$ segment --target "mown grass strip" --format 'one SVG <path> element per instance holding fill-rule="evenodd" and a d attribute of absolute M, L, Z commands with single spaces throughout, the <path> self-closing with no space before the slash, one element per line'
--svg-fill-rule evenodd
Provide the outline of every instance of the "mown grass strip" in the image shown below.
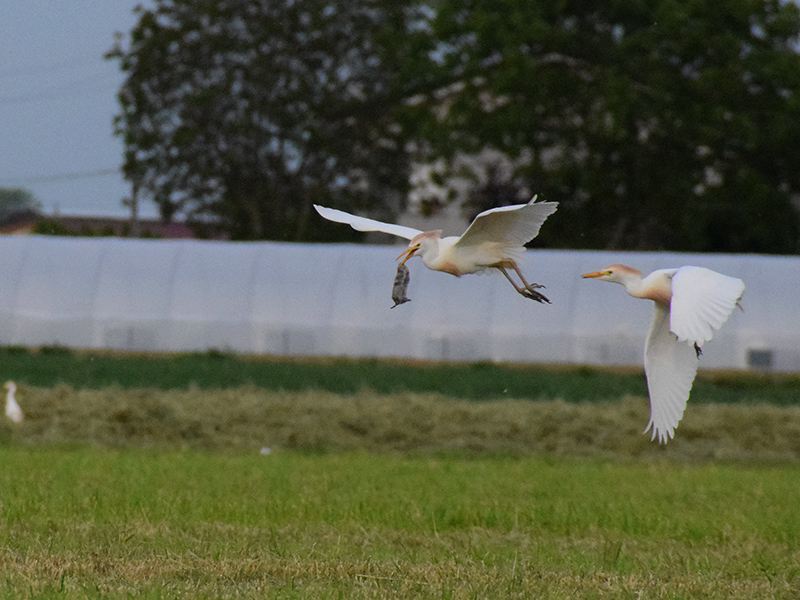
<path fill-rule="evenodd" d="M 559 399 L 570 402 L 590 402 L 614 400 L 627 395 L 644 396 L 646 392 L 644 376 L 639 369 L 620 370 L 583 367 L 555 367 L 485 363 L 428 363 L 367 359 L 291 359 L 272 357 L 244 357 L 217 352 L 174 355 L 146 355 L 72 351 L 61 348 L 44 348 L 34 351 L 23 348 L 2 348 L 0 354 L 3 377 L 39 387 L 50 387 L 62 383 L 77 389 L 97 389 L 105 387 L 175 389 L 224 389 L 246 385 L 272 390 L 294 391 L 316 389 L 342 394 L 353 394 L 365 389 L 383 393 L 434 393 L 471 400 L 522 399 Z M 701 372 L 692 392 L 692 403 L 768 403 L 783 406 L 795 406 L 800 393 L 800 375 L 757 373 Z"/>
<path fill-rule="evenodd" d="M 533 454 L 613 458 L 618 460 L 665 459 L 682 462 L 724 460 L 774 462 L 800 460 L 800 407 L 780 407 L 768 404 L 740 405 L 690 404 L 672 442 L 663 446 L 641 433 L 649 417 L 647 398 L 628 396 L 612 402 L 580 403 L 510 399 L 482 402 L 450 398 L 435 394 L 379 394 L 365 389 L 355 394 L 337 394 L 316 390 L 278 392 L 250 386 L 220 390 L 174 390 L 105 388 L 100 390 L 76 390 L 64 385 L 44 389 L 21 385 L 16 396 L 27 416 L 18 427 L 6 420 L 0 421 L 0 442 L 29 445 L 76 443 L 115 447 L 191 448 L 218 451 L 260 451 L 263 447 L 321 452 L 359 449 L 379 453 L 456 453 L 473 456 L 487 454 L 521 456 Z"/>

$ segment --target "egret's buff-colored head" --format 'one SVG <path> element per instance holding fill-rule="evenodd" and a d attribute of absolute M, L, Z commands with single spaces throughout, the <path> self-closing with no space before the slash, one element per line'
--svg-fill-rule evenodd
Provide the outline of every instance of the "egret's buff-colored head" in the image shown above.
<path fill-rule="evenodd" d="M 423 253 L 430 247 L 437 246 L 442 232 L 441 230 L 434 230 L 421 233 L 412 238 L 408 246 L 397 258 L 405 257 L 400 264 L 404 264 L 407 260 L 413 256 L 419 251 Z"/>
<path fill-rule="evenodd" d="M 13 393 L 16 391 L 16 386 L 14 382 L 10 380 L 6 381 L 3 388 Z"/>
<path fill-rule="evenodd" d="M 626 278 L 635 277 L 641 277 L 642 272 L 626 265 L 618 264 L 612 264 L 599 271 L 588 272 L 582 275 L 583 278 L 595 278 L 608 281 L 620 283 L 623 282 Z"/>

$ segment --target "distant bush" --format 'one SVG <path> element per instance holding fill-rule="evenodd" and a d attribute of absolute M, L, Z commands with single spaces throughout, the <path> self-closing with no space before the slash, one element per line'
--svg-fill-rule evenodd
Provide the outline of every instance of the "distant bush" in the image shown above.
<path fill-rule="evenodd" d="M 61 236 L 74 235 L 74 233 L 55 219 L 50 218 L 46 218 L 39 221 L 33 226 L 32 231 L 35 234 Z"/>

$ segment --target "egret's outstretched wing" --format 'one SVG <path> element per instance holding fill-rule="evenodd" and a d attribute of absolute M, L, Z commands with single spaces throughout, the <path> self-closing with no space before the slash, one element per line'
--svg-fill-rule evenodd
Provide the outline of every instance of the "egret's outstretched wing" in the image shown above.
<path fill-rule="evenodd" d="M 672 279 L 672 291 L 670 328 L 679 340 L 700 345 L 713 338 L 714 329 L 719 329 L 732 313 L 744 291 L 745 286 L 742 280 L 724 275 L 702 267 L 685 266 L 678 269 Z"/>
<path fill-rule="evenodd" d="M 698 366 L 698 359 L 694 348 L 677 340 L 669 328 L 670 318 L 668 308 L 655 302 L 655 312 L 646 344 L 644 362 L 650 400 L 651 412 L 650 420 L 645 433 L 652 428 L 652 439 L 659 438 L 660 443 L 665 443 L 674 436 L 674 431 L 683 415 Z"/>
<path fill-rule="evenodd" d="M 558 202 L 545 202 L 535 203 L 535 196 L 529 203 L 525 204 L 505 206 L 486 210 L 478 215 L 457 242 L 457 246 L 477 245 L 486 242 L 498 242 L 511 246 L 521 246 L 535 238 L 545 220 L 557 210 Z"/>
<path fill-rule="evenodd" d="M 386 223 L 371 219 L 350 214 L 340 210 L 314 205 L 317 212 L 324 218 L 331 221 L 350 225 L 353 228 L 358 231 L 377 231 L 404 238 L 409 240 L 423 232 L 416 229 L 395 224 Z"/>

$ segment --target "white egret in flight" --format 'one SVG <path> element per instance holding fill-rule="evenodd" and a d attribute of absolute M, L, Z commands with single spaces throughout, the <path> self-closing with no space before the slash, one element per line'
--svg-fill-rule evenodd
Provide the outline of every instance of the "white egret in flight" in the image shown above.
<path fill-rule="evenodd" d="M 665 443 L 672 437 L 685 409 L 698 366 L 702 344 L 712 339 L 715 330 L 720 328 L 738 305 L 745 288 L 743 281 L 702 267 L 686 266 L 678 268 L 657 270 L 645 277 L 640 271 L 625 265 L 613 264 L 602 270 L 583 274 L 583 278 L 594 278 L 621 284 L 632 297 L 654 300 L 655 310 L 645 348 L 644 363 L 651 408 L 650 421 L 644 433 L 652 428 L 652 439 L 658 436 L 660 442 Z"/>
<path fill-rule="evenodd" d="M 479 213 L 461 237 L 451 236 L 441 238 L 441 230 L 425 231 L 357 216 L 339 210 L 313 205 L 319 214 L 330 221 L 347 224 L 359 231 L 378 231 L 410 240 L 408 247 L 397 258 L 404 257 L 401 265 L 413 256 L 418 255 L 429 269 L 445 272 L 457 276 L 484 271 L 488 268 L 494 268 L 500 271 L 521 295 L 539 302 L 550 302 L 545 296 L 536 290 L 545 286 L 528 283 L 517 265 L 525 251 L 524 244 L 535 238 L 546 218 L 556 211 L 558 202 L 535 202 L 535 197 L 526 204 L 504 206 L 487 210 Z M 509 275 L 508 269 L 514 270 L 520 280 L 520 285 Z"/>
<path fill-rule="evenodd" d="M 23 414 L 21 409 L 14 396 L 17 388 L 13 381 L 8 381 L 3 385 L 7 391 L 5 410 L 5 413 L 9 419 L 15 423 L 20 423 L 23 419 Z"/>

